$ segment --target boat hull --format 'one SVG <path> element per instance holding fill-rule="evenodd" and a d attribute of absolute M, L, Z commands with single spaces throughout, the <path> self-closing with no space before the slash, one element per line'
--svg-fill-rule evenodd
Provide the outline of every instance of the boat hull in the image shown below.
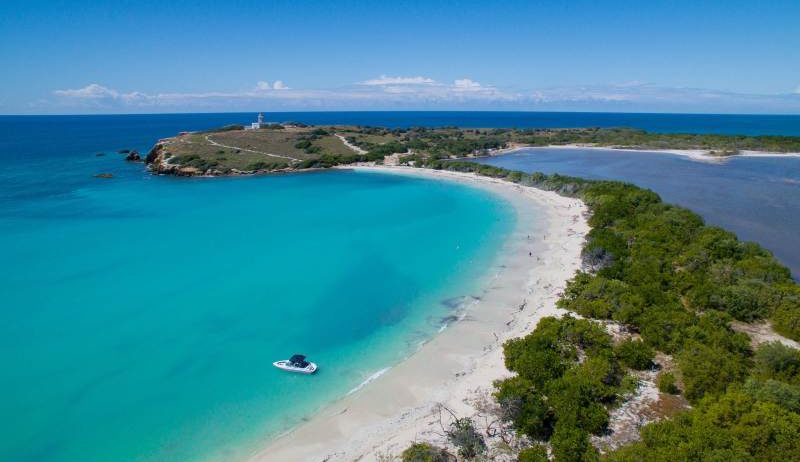
<path fill-rule="evenodd" d="M 314 374 L 317 370 L 317 365 L 311 361 L 305 368 L 296 367 L 290 364 L 289 361 L 281 360 L 283 361 L 277 361 L 273 363 L 273 366 L 284 371 L 302 374 Z"/>

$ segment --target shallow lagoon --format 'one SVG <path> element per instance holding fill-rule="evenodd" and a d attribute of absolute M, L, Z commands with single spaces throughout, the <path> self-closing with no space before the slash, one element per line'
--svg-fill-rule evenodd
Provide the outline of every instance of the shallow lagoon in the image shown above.
<path fill-rule="evenodd" d="M 662 153 L 647 153 L 602 149 L 529 148 L 493 158 L 480 159 L 481 162 L 516 170 L 531 172 L 537 171 L 601 179 L 623 180 L 654 190 L 666 201 L 687 207 L 703 216 L 708 223 L 721 226 L 735 232 L 741 239 L 755 241 L 774 252 L 777 257 L 791 269 L 795 279 L 800 273 L 800 157 L 734 157 L 722 163 L 699 162 L 685 157 Z"/>

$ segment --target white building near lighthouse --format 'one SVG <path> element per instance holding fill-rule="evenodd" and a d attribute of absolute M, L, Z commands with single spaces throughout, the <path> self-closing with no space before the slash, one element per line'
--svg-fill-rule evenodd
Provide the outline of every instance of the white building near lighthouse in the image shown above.
<path fill-rule="evenodd" d="M 259 113 L 257 117 L 257 121 L 252 123 L 251 124 L 249 128 L 250 129 L 258 129 L 267 124 L 264 123 L 263 113 Z"/>

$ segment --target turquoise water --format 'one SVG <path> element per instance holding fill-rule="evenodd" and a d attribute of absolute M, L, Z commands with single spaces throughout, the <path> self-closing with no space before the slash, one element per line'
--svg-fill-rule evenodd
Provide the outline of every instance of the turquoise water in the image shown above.
<path fill-rule="evenodd" d="M 125 164 L 116 155 L 72 154 L 63 142 L 60 157 L 18 150 L 6 151 L 0 199 L 0 300 L 0 360 L 3 366 L 0 387 L 0 461 L 142 461 L 236 459 L 245 456 L 269 435 L 282 431 L 357 386 L 372 374 L 403 359 L 437 331 L 454 309 L 451 299 L 478 291 L 475 282 L 484 276 L 516 220 L 510 205 L 484 191 L 450 183 L 363 172 L 327 172 L 252 178 L 188 179 L 149 176 L 139 164 Z M 303 352 L 322 366 L 316 376 L 297 376 L 274 369 L 270 362 Z M 116 178 L 106 180 L 91 178 L 97 170 L 112 170 Z"/>

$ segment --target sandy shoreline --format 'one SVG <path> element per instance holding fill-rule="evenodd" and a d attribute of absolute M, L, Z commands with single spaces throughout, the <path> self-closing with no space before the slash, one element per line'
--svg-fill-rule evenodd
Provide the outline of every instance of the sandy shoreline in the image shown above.
<path fill-rule="evenodd" d="M 559 196 L 553 193 L 471 174 L 397 167 L 355 167 L 356 169 L 417 176 L 465 183 L 486 189 L 504 198 L 512 204 L 517 214 L 517 225 L 504 245 L 499 258 L 475 293 L 481 300 L 466 307 L 464 319 L 454 323 L 406 360 L 390 369 L 359 390 L 337 401 L 300 426 L 270 442 L 249 460 L 256 461 L 372 461 L 388 455 L 397 455 L 413 441 L 443 442 L 439 425 L 439 406 L 444 405 L 460 416 L 473 416 L 476 412 L 474 403 L 491 390 L 492 381 L 510 374 L 503 365 L 501 344 L 506 340 L 530 332 L 541 317 L 560 313 L 555 303 L 566 282 L 580 266 L 580 254 L 588 226 L 585 219 L 586 207 L 581 201 Z"/>
<path fill-rule="evenodd" d="M 724 163 L 732 158 L 743 157 L 776 157 L 795 158 L 800 157 L 800 153 L 784 153 L 760 151 L 754 151 L 744 150 L 735 155 L 729 156 L 716 156 L 710 155 L 710 151 L 706 150 L 672 149 L 643 149 L 621 148 L 606 146 L 601 146 L 574 144 L 560 145 L 534 146 L 517 145 L 491 152 L 490 156 L 495 156 L 502 155 L 525 149 L 560 149 L 569 150 L 573 149 L 592 150 L 605 150 L 642 153 L 653 153 L 670 154 L 685 157 L 691 160 L 700 162 L 718 164 Z"/>

